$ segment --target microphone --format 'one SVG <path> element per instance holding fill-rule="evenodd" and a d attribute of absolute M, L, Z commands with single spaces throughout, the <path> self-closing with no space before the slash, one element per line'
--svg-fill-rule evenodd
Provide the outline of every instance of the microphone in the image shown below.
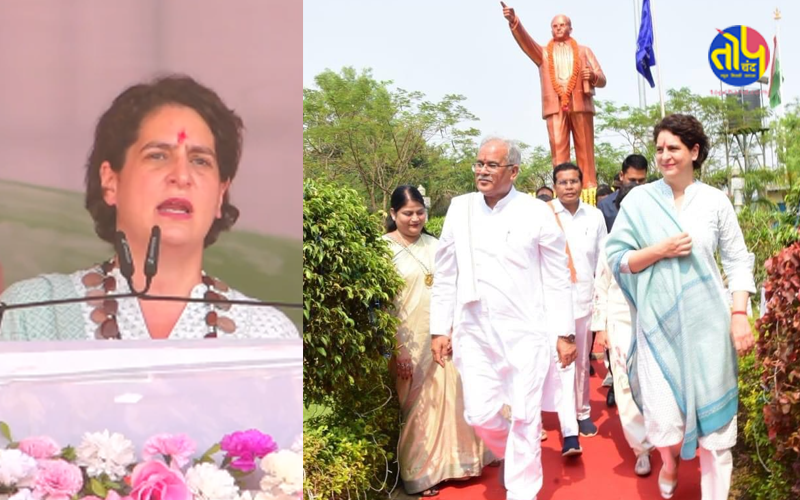
<path fill-rule="evenodd" d="M 156 225 L 152 228 L 147 250 L 144 267 L 144 271 L 146 279 L 145 287 L 141 294 L 146 294 L 149 290 L 151 286 L 153 277 L 157 274 L 157 268 L 159 253 L 161 232 L 160 227 Z"/>
<path fill-rule="evenodd" d="M 135 269 L 131 251 L 124 231 L 117 231 L 115 238 L 115 247 L 118 257 L 120 272 L 128 284 L 129 288 L 133 294 L 140 295 L 146 294 L 151 286 L 153 277 L 157 274 L 157 268 L 159 252 L 161 231 L 159 226 L 153 226 L 148 244 L 144 265 L 144 272 L 146 280 L 145 287 L 142 291 L 137 291 L 133 284 L 133 276 Z"/>
<path fill-rule="evenodd" d="M 117 255 L 120 272 L 128 284 L 131 291 L 135 293 L 132 278 L 135 270 L 133 262 L 133 258 L 124 232 L 118 230 L 115 235 L 115 240 L 114 244 Z"/>

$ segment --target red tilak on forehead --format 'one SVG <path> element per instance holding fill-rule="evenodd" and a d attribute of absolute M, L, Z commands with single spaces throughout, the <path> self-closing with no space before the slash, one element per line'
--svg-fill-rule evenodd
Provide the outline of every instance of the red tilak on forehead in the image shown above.
<path fill-rule="evenodd" d="M 179 145 L 183 143 L 187 138 L 187 133 L 186 135 L 185 129 L 181 129 L 181 130 L 178 134 L 177 138 L 178 142 Z"/>

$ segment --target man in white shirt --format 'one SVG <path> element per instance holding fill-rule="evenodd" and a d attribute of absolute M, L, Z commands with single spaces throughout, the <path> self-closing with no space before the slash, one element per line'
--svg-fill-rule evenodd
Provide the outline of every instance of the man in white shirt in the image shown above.
<path fill-rule="evenodd" d="M 433 359 L 444 367 L 448 345 L 452 341 L 453 358 L 462 380 L 466 420 L 496 456 L 505 459 L 502 476 L 509 500 L 529 500 L 535 498 L 542 485 L 541 448 L 541 409 L 543 385 L 550 366 L 551 345 L 555 342 L 562 366 L 575 361 L 576 348 L 568 339 L 574 332 L 570 283 L 565 250 L 565 238 L 546 204 L 514 189 L 513 183 L 519 172 L 520 150 L 514 143 L 500 138 L 488 138 L 483 141 L 473 170 L 479 192 L 453 198 L 448 211 L 435 260 L 435 273 L 431 302 L 431 327 Z M 503 409 L 511 406 L 510 421 L 503 416 Z"/>
<path fill-rule="evenodd" d="M 575 322 L 575 338 L 577 349 L 577 359 L 573 373 L 569 370 L 563 370 L 560 374 L 564 377 L 575 376 L 575 400 L 579 431 L 581 436 L 590 437 L 597 434 L 597 429 L 590 417 L 590 393 L 589 374 L 592 336 L 590 331 L 594 290 L 594 279 L 601 242 L 607 235 L 606 225 L 602 212 L 593 206 L 581 202 L 580 197 L 583 181 L 581 169 L 571 163 L 562 163 L 553 170 L 553 177 L 557 199 L 552 202 L 552 208 L 555 213 L 559 223 L 565 232 L 570 253 L 571 270 L 574 270 L 573 289 L 573 311 Z"/>

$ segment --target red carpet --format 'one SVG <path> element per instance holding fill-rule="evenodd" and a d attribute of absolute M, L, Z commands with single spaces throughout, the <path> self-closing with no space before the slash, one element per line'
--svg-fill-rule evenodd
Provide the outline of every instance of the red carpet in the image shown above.
<path fill-rule="evenodd" d="M 605 401 L 607 389 L 601 386 L 606 370 L 601 361 L 593 361 L 597 374 L 591 378 L 591 397 L 592 417 L 599 430 L 598 436 L 580 439 L 584 454 L 576 459 L 565 459 L 561 457 L 561 438 L 556 414 L 544 414 L 544 426 L 549 438 L 542 443 L 542 459 L 544 471 L 544 483 L 537 500 L 614 500 L 661 499 L 656 481 L 662 462 L 657 451 L 651 455 L 652 471 L 651 476 L 640 478 L 634 474 L 635 456 L 626 443 L 615 407 L 607 408 Z M 505 491 L 498 485 L 498 468 L 486 467 L 483 476 L 467 482 L 445 483 L 437 500 L 471 500 L 476 499 L 505 500 Z M 689 462 L 681 462 L 679 473 L 679 484 L 673 500 L 700 500 L 700 482 L 699 463 L 696 459 Z"/>

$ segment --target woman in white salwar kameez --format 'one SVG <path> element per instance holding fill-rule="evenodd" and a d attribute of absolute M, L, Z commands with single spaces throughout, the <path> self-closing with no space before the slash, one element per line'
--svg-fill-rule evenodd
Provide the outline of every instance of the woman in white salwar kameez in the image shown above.
<path fill-rule="evenodd" d="M 737 431 L 736 414 L 738 405 L 737 356 L 750 350 L 754 341 L 746 310 L 749 294 L 756 292 L 752 273 L 754 258 L 748 251 L 731 202 L 721 191 L 694 180 L 694 171 L 700 168 L 709 151 L 708 141 L 699 122 L 689 115 L 669 115 L 655 127 L 656 160 L 664 179 L 633 190 L 624 201 L 609 238 L 607 248 L 609 263 L 621 288 L 636 309 L 636 331 L 629 361 L 630 380 L 634 394 L 643 408 L 648 441 L 658 448 L 664 463 L 658 480 L 662 498 L 671 498 L 677 486 L 678 457 L 692 459 L 699 448 L 703 500 L 727 500 L 732 470 L 731 448 L 735 445 Z M 718 250 L 733 296 L 733 309 L 729 307 L 715 255 Z"/>

